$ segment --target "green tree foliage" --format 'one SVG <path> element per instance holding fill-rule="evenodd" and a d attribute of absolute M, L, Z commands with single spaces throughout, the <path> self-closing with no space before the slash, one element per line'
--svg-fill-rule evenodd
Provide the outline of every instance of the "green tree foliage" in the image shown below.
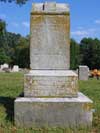
<path fill-rule="evenodd" d="M 21 37 L 21 36 L 22 35 L 18 34 L 7 32 L 6 34 L 5 41 L 6 39 L 4 47 L 5 49 L 5 51 L 8 57 L 9 56 L 10 57 L 12 61 L 11 62 L 10 64 L 13 64 L 11 65 L 16 64 L 15 61 L 15 56 L 16 58 L 15 51 Z M 24 44 L 23 43 L 23 45 L 24 45 Z M 5 45 L 6 45 L 6 46 L 5 47 Z"/>
<path fill-rule="evenodd" d="M 23 67 L 25 68 L 27 67 L 28 69 L 29 65 L 29 36 L 25 37 L 23 37 L 19 34 L 11 33 L 6 31 L 6 26 L 5 22 L 1 21 L 0 22 L 0 30 L 1 28 L 0 33 L 1 33 L 0 36 L 0 64 L 7 63 L 9 63 L 11 65 L 18 65 L 23 68 Z"/>
<path fill-rule="evenodd" d="M 7 48 L 6 43 L 6 38 L 5 40 L 6 34 L 6 23 L 2 20 L 0 18 L 0 64 L 2 64 L 6 62 L 6 63 L 10 63 L 11 62 L 11 58 L 8 56 L 7 55 L 5 51 L 5 48 Z"/>
<path fill-rule="evenodd" d="M 20 38 L 19 42 L 16 48 L 15 53 L 16 57 L 15 55 L 15 63 L 16 63 L 22 68 L 26 68 L 24 67 L 29 68 L 30 61 L 29 56 L 29 37 L 25 37 L 27 38 Z M 23 44 L 24 44 L 24 45 L 23 46 Z"/>
<path fill-rule="evenodd" d="M 8 56 L 6 54 L 3 49 L 0 49 L 0 64 L 2 64 L 6 62 L 6 63 L 10 63 L 11 62 L 11 58 Z"/>
<path fill-rule="evenodd" d="M 10 2 L 15 2 L 15 3 L 20 5 L 24 4 L 29 0 L 0 0 L 0 2 L 5 2 L 5 3 L 7 2 L 12 3 Z"/>
<path fill-rule="evenodd" d="M 80 60 L 79 55 L 80 57 L 79 52 L 80 46 L 79 45 L 74 39 L 71 39 L 70 52 L 70 68 L 72 69 L 76 69 L 80 63 Z"/>
<path fill-rule="evenodd" d="M 4 35 L 6 31 L 6 23 L 2 20 L 0 18 L 0 35 Z"/>
<path fill-rule="evenodd" d="M 96 39 L 88 38 L 83 38 L 80 43 L 80 52 L 82 59 L 81 64 L 83 64 L 89 66 L 90 69 L 94 69 L 95 68 L 100 69 L 100 40 Z"/>
<path fill-rule="evenodd" d="M 70 52 L 71 55 L 70 56 L 71 60 L 70 58 L 71 69 L 75 69 L 80 65 L 86 65 L 91 69 L 96 69 L 94 68 L 99 69 L 100 69 L 100 40 L 96 38 L 95 39 L 91 38 L 84 38 L 80 41 L 79 45 L 74 39 L 71 39 Z"/>

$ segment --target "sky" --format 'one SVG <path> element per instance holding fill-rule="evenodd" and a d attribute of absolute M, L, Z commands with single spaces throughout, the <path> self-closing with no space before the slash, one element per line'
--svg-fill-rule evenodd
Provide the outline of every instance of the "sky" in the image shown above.
<path fill-rule="evenodd" d="M 83 37 L 87 37 L 98 38 L 100 39 L 100 0 L 56 0 L 56 2 L 61 3 L 65 3 L 69 4 L 70 8 L 70 23 L 71 21 L 70 34 L 71 38 L 73 38 L 77 41 L 79 42 Z M 7 25 L 7 31 L 15 33 L 19 33 L 24 36 L 28 35 L 30 32 L 30 13 L 33 1 L 34 2 L 44 2 L 44 0 L 29 0 L 25 5 L 21 6 L 17 5 L 13 2 L 14 3 L 8 3 L 0 2 L 0 18 L 6 21 Z"/>

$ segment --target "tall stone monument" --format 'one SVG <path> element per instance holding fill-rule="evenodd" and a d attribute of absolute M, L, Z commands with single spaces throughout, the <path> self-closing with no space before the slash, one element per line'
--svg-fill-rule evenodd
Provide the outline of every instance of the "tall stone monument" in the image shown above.
<path fill-rule="evenodd" d="M 15 123 L 17 126 L 36 127 L 57 127 L 80 126 L 78 125 L 86 126 L 90 126 L 92 122 L 92 113 L 91 108 L 92 102 L 89 98 L 78 92 L 78 76 L 73 71 L 69 70 L 70 64 L 70 13 L 68 4 L 48 3 L 38 3 L 32 5 L 31 18 L 31 27 L 30 50 L 30 59 L 31 65 L 30 63 L 31 71 L 24 76 L 24 97 L 15 99 Z"/>

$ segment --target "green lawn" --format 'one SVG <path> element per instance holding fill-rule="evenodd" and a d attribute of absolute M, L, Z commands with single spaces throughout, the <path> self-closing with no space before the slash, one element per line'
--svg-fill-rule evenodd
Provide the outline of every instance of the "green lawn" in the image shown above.
<path fill-rule="evenodd" d="M 94 116 L 93 125 L 92 129 L 64 129 L 60 128 L 46 129 L 24 129 L 19 129 L 14 126 L 14 100 L 23 90 L 23 73 L 0 73 L 0 133 L 100 133 L 100 80 L 95 79 L 91 79 L 88 81 L 79 81 L 80 91 L 82 92 L 94 101 L 93 107 L 95 110 Z"/>

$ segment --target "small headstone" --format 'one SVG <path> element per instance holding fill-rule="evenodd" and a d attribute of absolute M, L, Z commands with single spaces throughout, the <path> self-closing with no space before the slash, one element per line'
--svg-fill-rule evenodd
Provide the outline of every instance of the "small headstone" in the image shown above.
<path fill-rule="evenodd" d="M 79 66 L 79 73 L 78 71 L 79 75 L 79 80 L 88 80 L 89 76 L 89 70 L 88 66 Z"/>
<path fill-rule="evenodd" d="M 12 71 L 13 72 L 19 72 L 19 66 L 18 65 L 14 65 Z"/>
<path fill-rule="evenodd" d="M 6 64 L 1 65 L 1 70 L 6 69 L 10 68 L 9 67 L 9 65 L 5 63 Z"/>

